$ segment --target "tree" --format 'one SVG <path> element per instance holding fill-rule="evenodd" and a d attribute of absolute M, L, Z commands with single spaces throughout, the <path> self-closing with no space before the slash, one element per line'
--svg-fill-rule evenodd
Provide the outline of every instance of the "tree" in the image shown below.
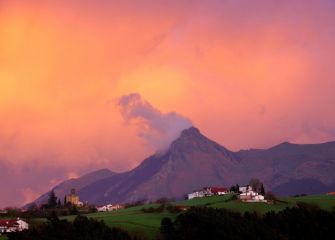
<path fill-rule="evenodd" d="M 52 190 L 49 195 L 48 204 L 48 208 L 52 209 L 57 207 L 57 198 L 55 194 L 54 190 Z"/>
<path fill-rule="evenodd" d="M 75 215 L 79 213 L 79 212 L 76 206 L 74 205 L 70 205 L 68 209 L 69 209 L 69 213 L 72 215 Z"/>
<path fill-rule="evenodd" d="M 67 203 L 67 200 L 65 195 L 64 197 L 64 205 L 68 204 Z"/>
<path fill-rule="evenodd" d="M 230 192 L 232 192 L 236 193 L 237 192 L 236 185 L 235 187 L 234 185 L 230 187 Z"/>
<path fill-rule="evenodd" d="M 61 208 L 62 205 L 60 199 L 58 199 L 57 206 L 59 208 Z"/>
<path fill-rule="evenodd" d="M 39 209 L 39 208 L 36 203 L 33 203 L 29 205 L 28 210 L 32 212 L 33 211 L 38 211 Z"/>
<path fill-rule="evenodd" d="M 167 240 L 173 239 L 174 226 L 172 220 L 169 218 L 166 217 L 162 219 L 161 224 L 160 230 L 161 234 L 165 237 L 163 238 Z"/>
<path fill-rule="evenodd" d="M 268 191 L 265 195 L 265 198 L 266 200 L 275 202 L 277 199 L 277 197 L 273 193 Z"/>
<path fill-rule="evenodd" d="M 255 192 L 260 193 L 261 191 L 262 182 L 258 179 L 256 178 L 252 178 L 249 183 L 249 184 Z"/>
<path fill-rule="evenodd" d="M 261 186 L 260 194 L 264 196 L 265 195 L 265 191 L 263 183 Z"/>
<path fill-rule="evenodd" d="M 19 215 L 20 211 L 20 209 L 13 207 L 8 207 L 5 209 L 7 212 L 7 216 L 15 217 Z"/>

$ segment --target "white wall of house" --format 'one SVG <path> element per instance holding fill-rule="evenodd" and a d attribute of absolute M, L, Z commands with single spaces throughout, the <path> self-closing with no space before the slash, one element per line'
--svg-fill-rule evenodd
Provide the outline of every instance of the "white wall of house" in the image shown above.
<path fill-rule="evenodd" d="M 26 222 L 20 219 L 19 218 L 17 222 L 18 224 L 18 230 L 20 231 L 29 229 L 29 224 Z"/>
<path fill-rule="evenodd" d="M 113 204 L 109 204 L 101 207 L 99 207 L 96 209 L 100 212 L 106 212 L 118 210 L 122 208 L 122 206 L 118 204 L 112 205 Z"/>
<path fill-rule="evenodd" d="M 243 187 L 239 187 L 239 192 L 244 193 L 248 192 L 253 191 L 252 187 L 250 186 L 241 186 Z"/>
<path fill-rule="evenodd" d="M 251 202 L 267 202 L 264 197 L 264 196 L 257 193 L 253 191 L 248 191 L 244 193 L 241 193 L 239 196 L 239 197 L 242 201 Z"/>
<path fill-rule="evenodd" d="M 26 222 L 18 218 L 15 222 L 15 224 L 10 224 L 10 226 L 6 225 L 8 226 L 0 226 L 0 233 L 9 232 L 23 231 L 24 230 L 29 229 L 29 224 Z"/>
<path fill-rule="evenodd" d="M 205 196 L 202 191 L 198 192 L 195 192 L 188 194 L 188 199 L 191 200 L 189 199 L 204 197 Z"/>

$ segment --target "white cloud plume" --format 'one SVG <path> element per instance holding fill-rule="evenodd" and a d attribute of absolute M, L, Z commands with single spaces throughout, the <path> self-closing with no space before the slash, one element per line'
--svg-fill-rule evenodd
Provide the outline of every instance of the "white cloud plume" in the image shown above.
<path fill-rule="evenodd" d="M 145 140 L 150 146 L 157 150 L 163 150 L 169 146 L 171 142 L 177 138 L 180 134 L 182 130 L 186 129 L 192 126 L 192 122 L 187 118 L 175 112 L 162 113 L 158 109 L 154 108 L 151 104 L 143 99 L 139 93 L 133 93 L 128 95 L 123 96 L 119 99 L 118 104 L 120 108 L 121 113 L 123 117 L 127 123 L 135 124 L 137 127 L 139 136 Z"/>

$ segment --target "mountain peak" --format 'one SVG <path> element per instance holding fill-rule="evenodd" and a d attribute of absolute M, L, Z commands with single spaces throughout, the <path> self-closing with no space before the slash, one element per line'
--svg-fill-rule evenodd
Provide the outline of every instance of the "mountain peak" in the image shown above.
<path fill-rule="evenodd" d="M 170 146 L 169 150 L 175 153 L 178 152 L 181 154 L 202 154 L 206 153 L 207 154 L 211 153 L 216 152 L 224 153 L 225 156 L 229 156 L 232 159 L 234 159 L 233 153 L 224 147 L 217 143 L 209 139 L 201 133 L 199 129 L 193 126 L 189 128 L 182 131 L 180 135 Z"/>
<path fill-rule="evenodd" d="M 184 136 L 197 135 L 201 135 L 200 130 L 197 128 L 193 126 L 192 127 L 185 129 L 181 132 L 181 137 Z"/>
<path fill-rule="evenodd" d="M 192 127 L 183 130 L 180 135 L 171 145 L 171 147 L 178 145 L 185 145 L 189 147 L 193 145 L 197 145 L 200 143 L 208 142 L 207 141 L 208 139 L 203 135 L 201 134 L 199 129 L 195 127 L 192 126 Z"/>

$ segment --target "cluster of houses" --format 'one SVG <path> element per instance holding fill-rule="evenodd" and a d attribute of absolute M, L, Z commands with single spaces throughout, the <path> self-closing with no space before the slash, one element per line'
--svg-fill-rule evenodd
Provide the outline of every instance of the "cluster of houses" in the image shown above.
<path fill-rule="evenodd" d="M 29 227 L 28 223 L 24 221 L 19 218 L 15 219 L 8 219 L 0 220 L 0 235 L 4 233 L 8 233 L 12 232 L 21 231 L 28 229 Z"/>
<path fill-rule="evenodd" d="M 66 195 L 66 202 L 71 203 L 71 204 L 76 206 L 81 207 L 85 204 L 79 200 L 79 196 L 76 193 L 75 189 L 71 189 L 71 193 L 68 195 Z M 119 210 L 123 208 L 124 208 L 124 206 L 119 204 L 106 204 L 108 205 L 98 206 L 96 207 L 98 212 L 109 212 Z"/>
<path fill-rule="evenodd" d="M 191 200 L 189 199 L 199 198 L 217 195 L 224 195 L 231 192 L 226 188 L 222 187 L 206 187 L 201 190 L 195 191 L 187 195 L 187 199 Z M 254 189 L 250 186 L 246 186 L 242 187 L 239 187 L 239 191 L 238 196 L 241 201 L 248 202 L 267 202 L 264 197 L 264 196 L 253 190 Z"/>
<path fill-rule="evenodd" d="M 206 187 L 201 190 L 197 191 L 195 191 L 187 195 L 187 199 L 199 198 L 211 196 L 216 195 L 223 195 L 228 193 L 228 189 L 227 189 L 223 187 Z"/>
<path fill-rule="evenodd" d="M 119 210 L 124 208 L 124 206 L 119 204 L 111 205 L 113 204 L 109 204 L 102 206 L 98 206 L 97 208 L 98 212 L 107 212 Z"/>
<path fill-rule="evenodd" d="M 76 193 L 75 189 L 71 189 L 71 191 L 69 195 L 66 195 L 66 202 L 76 206 L 80 207 L 84 206 L 84 203 L 80 201 L 79 197 Z M 119 210 L 124 208 L 124 206 L 119 204 L 106 204 L 108 205 L 98 206 L 96 207 L 98 212 L 109 212 Z"/>

